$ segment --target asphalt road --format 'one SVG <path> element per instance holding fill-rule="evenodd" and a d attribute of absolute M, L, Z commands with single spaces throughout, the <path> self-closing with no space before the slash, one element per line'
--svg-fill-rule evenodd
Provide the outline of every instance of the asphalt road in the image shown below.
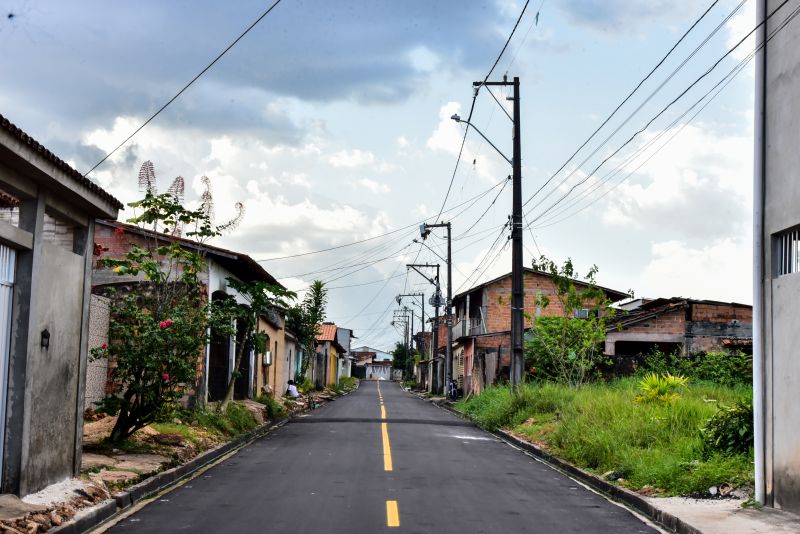
<path fill-rule="evenodd" d="M 162 533 L 186 531 L 196 533 L 325 533 L 370 534 L 383 531 L 444 534 L 495 533 L 632 533 L 657 532 L 624 508 L 610 502 L 567 477 L 454 416 L 401 390 L 395 383 L 363 381 L 357 391 L 279 429 L 239 451 L 235 455 L 119 522 L 110 532 Z"/>

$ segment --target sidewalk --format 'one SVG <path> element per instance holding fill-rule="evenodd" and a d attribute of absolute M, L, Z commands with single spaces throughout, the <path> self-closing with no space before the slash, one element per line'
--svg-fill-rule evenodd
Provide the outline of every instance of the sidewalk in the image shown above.
<path fill-rule="evenodd" d="M 788 534 L 800 533 L 800 516 L 781 510 L 770 508 L 741 508 L 744 501 L 737 499 L 695 499 L 679 497 L 650 497 L 646 500 L 656 507 L 679 518 L 704 534 Z"/>

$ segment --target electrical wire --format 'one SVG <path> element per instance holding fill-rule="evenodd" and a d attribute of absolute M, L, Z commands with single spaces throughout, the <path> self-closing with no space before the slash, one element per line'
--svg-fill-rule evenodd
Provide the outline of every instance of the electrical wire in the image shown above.
<path fill-rule="evenodd" d="M 717 4 L 720 0 L 714 0 L 712 3 L 692 25 L 682 35 L 656 64 L 637 84 L 623 99 L 615 108 L 591 134 L 572 154 L 523 204 L 523 208 L 546 187 L 577 155 L 601 130 L 632 97 L 669 57 L 691 32 L 707 15 Z"/>
<path fill-rule="evenodd" d="M 204 68 L 170 99 L 137 128 L 124 140 L 106 155 L 88 171 L 83 175 L 86 177 L 129 141 L 186 91 L 192 85 L 215 64 L 246 35 L 263 19 L 282 1 L 277 0 L 265 11 L 249 26 Z"/>
<path fill-rule="evenodd" d="M 545 213 L 562 202 L 566 198 L 579 186 L 586 182 L 590 177 L 594 176 L 599 169 L 643 132 L 676 103 L 701 81 L 717 68 L 725 58 L 731 54 L 755 32 L 760 26 L 764 24 L 781 9 L 787 4 L 789 0 L 784 0 L 781 4 L 766 17 L 764 21 L 760 22 L 734 45 L 730 48 L 710 67 L 677 96 L 652 117 L 644 126 L 635 132 L 621 145 L 609 155 L 605 158 L 589 173 L 581 180 L 575 184 L 545 211 L 531 221 L 533 223 Z"/>
<path fill-rule="evenodd" d="M 685 122 L 678 129 L 673 131 L 666 141 L 612 187 L 573 213 L 556 220 L 562 214 L 588 195 L 585 192 L 570 204 L 554 214 L 536 228 L 543 228 L 550 227 L 578 214 L 607 195 L 628 179 L 665 147 L 713 101 L 753 59 L 756 53 L 792 20 L 800 14 L 800 5 L 758 46 L 744 58 L 727 74 L 689 108 L 666 128 L 615 169 L 607 174 L 592 189 L 586 190 L 590 193 L 594 192 L 633 161 L 673 128 L 681 120 L 696 107 L 702 103 L 699 109 Z M 533 225 L 535 220 L 528 224 Z"/>
<path fill-rule="evenodd" d="M 477 87 L 474 92 L 467 120 L 467 126 L 463 135 L 456 162 L 448 187 L 447 191 L 436 219 L 438 221 L 443 211 L 447 201 L 459 167 L 460 161 L 462 157 L 465 144 L 470 125 L 469 124 L 473 115 L 477 97 L 480 87 Z M 514 26 L 505 43 L 489 71 L 484 78 L 484 83 L 488 80 L 502 57 L 515 33 L 519 24 L 527 9 L 530 0 L 526 0 Z"/>

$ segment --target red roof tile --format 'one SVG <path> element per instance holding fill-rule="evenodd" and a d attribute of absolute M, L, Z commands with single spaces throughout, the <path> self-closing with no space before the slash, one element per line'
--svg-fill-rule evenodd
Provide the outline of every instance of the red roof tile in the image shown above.
<path fill-rule="evenodd" d="M 316 340 L 320 342 L 330 341 L 332 342 L 336 340 L 337 326 L 332 323 L 324 323 L 319 326 L 319 335 L 317 336 Z"/>

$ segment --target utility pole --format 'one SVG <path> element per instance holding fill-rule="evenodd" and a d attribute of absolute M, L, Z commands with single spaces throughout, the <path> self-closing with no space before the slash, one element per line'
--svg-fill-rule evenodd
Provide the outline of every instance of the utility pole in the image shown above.
<path fill-rule="evenodd" d="M 452 356 L 452 261 L 451 238 L 451 222 L 431 224 L 424 223 L 420 226 L 421 236 L 423 240 L 427 238 L 433 228 L 443 227 L 447 229 L 447 271 L 448 276 L 447 287 L 447 298 L 445 306 L 447 333 L 447 342 L 445 360 L 445 366 L 444 387 L 446 392 L 452 378 L 452 369 L 453 365 Z"/>
<path fill-rule="evenodd" d="M 407 264 L 407 268 L 413 269 L 435 287 L 435 291 L 429 302 L 435 309 L 432 324 L 431 370 L 429 370 L 430 382 L 430 393 L 438 393 L 438 374 L 436 370 L 436 364 L 438 348 L 438 320 L 439 308 L 441 304 L 441 292 L 439 282 L 439 276 L 440 264 L 429 264 Z M 420 270 L 420 268 L 435 268 L 436 272 L 435 278 L 431 278 Z"/>
<path fill-rule="evenodd" d="M 523 340 L 524 328 L 524 277 L 523 254 L 522 201 L 521 166 L 520 90 L 520 84 L 519 77 L 514 77 L 512 83 L 504 76 L 503 82 L 474 82 L 473 87 L 488 86 L 513 86 L 513 97 L 507 98 L 513 101 L 513 119 L 512 189 L 513 189 L 511 224 L 512 258 L 511 336 L 512 362 L 510 375 L 512 386 L 516 387 L 522 383 L 524 360 Z"/>

